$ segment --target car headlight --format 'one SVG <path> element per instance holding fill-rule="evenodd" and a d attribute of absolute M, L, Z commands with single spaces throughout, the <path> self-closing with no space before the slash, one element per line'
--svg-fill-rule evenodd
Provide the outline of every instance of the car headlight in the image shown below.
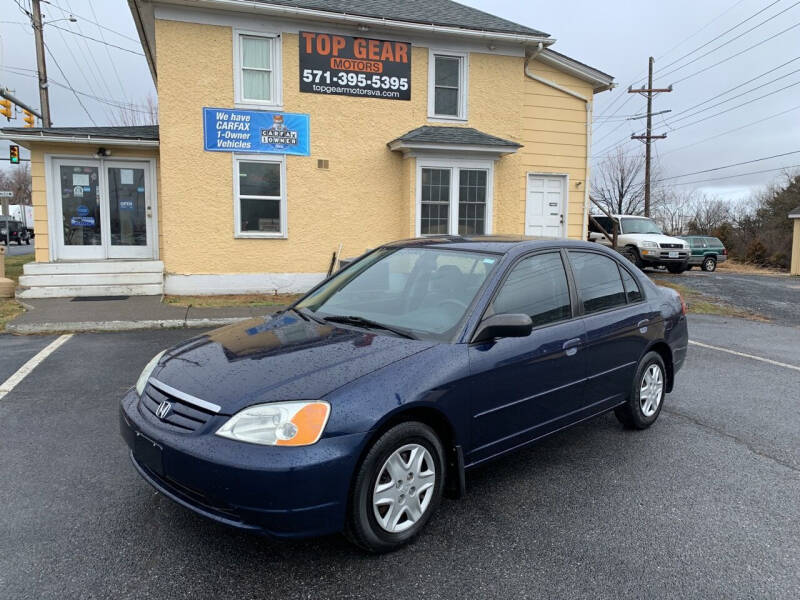
<path fill-rule="evenodd" d="M 216 435 L 240 441 L 264 445 L 293 446 L 311 445 L 318 441 L 322 434 L 330 413 L 329 403 L 322 401 L 296 401 L 294 402 L 278 402 L 251 406 L 242 410 L 233 416 L 216 431 Z"/>
<path fill-rule="evenodd" d="M 650 248 L 657 248 L 659 247 L 657 243 L 656 242 L 648 241 L 641 241 L 640 244 L 641 247 Z"/>
<path fill-rule="evenodd" d="M 164 350 L 152 358 L 143 369 L 136 384 L 136 390 L 138 395 L 141 396 L 146 386 L 148 380 L 153 371 L 166 350 Z"/>

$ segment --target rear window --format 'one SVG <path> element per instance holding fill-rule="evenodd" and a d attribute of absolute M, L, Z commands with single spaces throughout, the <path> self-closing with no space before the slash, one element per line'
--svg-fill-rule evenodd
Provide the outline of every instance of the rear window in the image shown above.
<path fill-rule="evenodd" d="M 724 247 L 724 244 L 717 238 L 708 238 L 708 243 L 710 246 L 719 247 Z"/>

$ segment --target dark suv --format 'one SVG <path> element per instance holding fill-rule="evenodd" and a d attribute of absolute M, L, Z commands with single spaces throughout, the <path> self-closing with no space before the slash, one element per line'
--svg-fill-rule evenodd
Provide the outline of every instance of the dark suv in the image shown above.
<path fill-rule="evenodd" d="M 26 244 L 30 245 L 30 235 L 27 228 L 19 221 L 11 219 L 7 217 L 0 217 L 0 243 L 4 244 L 8 243 L 15 242 L 19 245 Z"/>
<path fill-rule="evenodd" d="M 702 270 L 712 272 L 716 269 L 717 263 L 724 262 L 727 258 L 727 250 L 719 239 L 715 237 L 705 236 L 682 236 L 681 238 L 689 243 L 691 251 L 690 257 L 687 268 L 690 269 L 694 266 L 700 266 Z"/>

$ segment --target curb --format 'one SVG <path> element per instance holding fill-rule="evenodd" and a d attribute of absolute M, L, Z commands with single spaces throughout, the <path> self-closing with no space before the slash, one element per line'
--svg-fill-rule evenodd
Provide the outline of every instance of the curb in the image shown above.
<path fill-rule="evenodd" d="M 6 333 L 21 335 L 92 332 L 117 332 L 164 329 L 199 328 L 206 328 L 223 326 L 251 319 L 253 317 L 229 317 L 222 318 L 150 320 L 128 321 L 67 322 L 23 324 L 8 323 L 6 327 Z"/>

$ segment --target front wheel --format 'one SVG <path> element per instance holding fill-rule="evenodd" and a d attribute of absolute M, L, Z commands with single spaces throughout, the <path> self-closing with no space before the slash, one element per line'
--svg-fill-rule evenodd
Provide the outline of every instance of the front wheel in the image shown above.
<path fill-rule="evenodd" d="M 615 409 L 615 414 L 618 419 L 625 427 L 633 429 L 646 429 L 655 422 L 662 408 L 665 392 L 666 371 L 662 357 L 656 352 L 651 351 L 644 356 L 639 364 L 628 401 L 623 405 Z"/>
<path fill-rule="evenodd" d="M 701 267 L 703 271 L 711 272 L 715 271 L 717 264 L 716 258 L 712 256 L 707 256 L 703 261 Z"/>
<path fill-rule="evenodd" d="M 434 431 L 428 426 L 419 422 L 405 422 L 394 427 L 382 435 L 371 447 L 356 473 L 348 515 L 346 534 L 351 541 L 370 552 L 380 553 L 392 551 L 412 541 L 423 529 L 440 503 L 444 486 L 444 452 L 442 444 Z"/>
<path fill-rule="evenodd" d="M 626 246 L 621 252 L 622 256 L 623 256 L 641 270 L 645 266 L 643 261 L 641 259 L 637 249 L 631 246 Z"/>

